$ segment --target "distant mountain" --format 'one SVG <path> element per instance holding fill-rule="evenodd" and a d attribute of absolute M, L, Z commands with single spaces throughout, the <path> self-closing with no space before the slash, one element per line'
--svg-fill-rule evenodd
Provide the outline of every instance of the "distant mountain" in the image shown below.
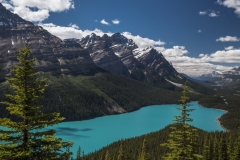
<path fill-rule="evenodd" d="M 240 75 L 240 67 L 236 67 L 234 68 L 230 69 L 232 70 L 222 72 L 223 75 Z"/>
<path fill-rule="evenodd" d="M 225 71 L 221 73 L 222 72 L 217 72 L 215 71 L 209 74 L 204 74 L 200 76 L 196 77 L 195 78 L 199 80 L 208 81 L 209 81 L 219 84 L 228 84 L 238 82 L 240 82 L 240 67 L 236 67 L 230 70 L 226 71 Z"/>

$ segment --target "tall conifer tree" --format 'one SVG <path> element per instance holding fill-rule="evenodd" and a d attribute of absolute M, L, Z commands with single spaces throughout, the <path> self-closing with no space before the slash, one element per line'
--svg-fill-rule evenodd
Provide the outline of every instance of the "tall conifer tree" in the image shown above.
<path fill-rule="evenodd" d="M 148 160 L 147 145 L 146 147 L 147 144 L 146 137 L 144 137 L 142 145 L 141 152 L 139 156 L 138 160 Z"/>
<path fill-rule="evenodd" d="M 65 119 L 58 113 L 52 113 L 44 114 L 41 110 L 42 106 L 37 104 L 38 100 L 43 97 L 44 90 L 47 85 L 44 78 L 39 78 L 38 74 L 35 70 L 36 68 L 33 64 L 36 58 L 30 58 L 30 48 L 26 46 L 19 50 L 19 54 L 17 58 L 20 64 L 15 66 L 11 69 L 12 77 L 7 79 L 7 80 L 15 94 L 7 94 L 6 97 L 11 100 L 8 102 L 1 102 L 7 106 L 6 109 L 13 115 L 17 118 L 17 121 L 14 121 L 8 118 L 0 118 L 0 125 L 7 129 L 0 129 L 0 159 L 23 160 L 30 160 L 35 159 L 39 160 L 56 159 L 67 159 L 71 153 L 71 152 L 65 149 L 69 147 L 74 143 L 68 142 L 63 142 L 61 138 L 55 138 L 55 130 L 45 128 L 45 127 L 54 125 L 60 122 Z"/>
<path fill-rule="evenodd" d="M 175 118 L 174 122 L 171 127 L 171 131 L 169 135 L 169 138 L 167 142 L 161 145 L 164 146 L 168 148 L 168 152 L 166 154 L 163 158 L 166 160 L 189 160 L 202 159 L 202 157 L 198 152 L 196 149 L 197 141 L 196 141 L 198 136 L 196 132 L 196 129 L 194 129 L 187 123 L 193 121 L 190 117 L 190 112 L 194 109 L 188 109 L 187 100 L 190 98 L 187 96 L 188 90 L 188 86 L 187 88 L 186 83 L 183 87 L 183 90 L 180 102 L 182 107 L 177 109 L 181 111 L 181 115 L 179 116 L 175 116 Z"/>
<path fill-rule="evenodd" d="M 122 141 L 121 139 L 119 151 L 118 153 L 117 160 L 124 160 L 124 155 L 123 150 Z"/>

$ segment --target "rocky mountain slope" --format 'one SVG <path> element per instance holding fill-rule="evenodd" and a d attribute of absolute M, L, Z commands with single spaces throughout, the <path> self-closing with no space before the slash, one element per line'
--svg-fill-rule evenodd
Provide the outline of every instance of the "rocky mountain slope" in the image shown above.
<path fill-rule="evenodd" d="M 119 33 L 116 33 L 111 36 L 106 35 L 98 36 L 93 33 L 85 37 L 77 42 L 86 49 L 88 50 L 95 64 L 100 67 L 108 71 L 123 75 L 142 82 L 156 86 L 161 86 L 164 84 L 170 84 L 166 80 L 170 80 L 176 82 L 182 81 L 183 77 L 176 71 L 164 57 L 164 56 L 152 47 L 148 47 L 143 49 L 138 48 L 138 46 L 130 39 L 128 39 Z"/>
<path fill-rule="evenodd" d="M 17 15 L 12 13 L 0 4 L 0 14 L 1 12 L 0 21 L 0 49 L 1 73 L 1 80 L 4 76 L 9 75 L 10 68 L 16 63 L 17 50 L 21 48 L 26 44 L 31 48 L 32 55 L 36 57 L 37 59 L 36 65 L 40 71 L 51 72 L 55 74 L 87 74 L 92 71 L 97 69 L 96 65 L 93 62 L 87 51 L 74 41 L 68 40 L 63 41 L 59 38 L 51 34 L 39 26 L 34 25 L 34 24 L 23 19 Z"/>
<path fill-rule="evenodd" d="M 68 120 L 76 120 L 93 118 L 99 116 L 132 111 L 147 105 L 156 104 L 177 103 L 180 95 L 181 88 L 174 86 L 172 82 L 179 83 L 183 83 L 187 80 L 173 68 L 166 60 L 163 55 L 151 47 L 141 49 L 131 40 L 118 33 L 116 33 L 111 36 L 103 35 L 102 37 L 92 34 L 80 40 L 72 39 L 62 40 L 40 27 L 19 17 L 19 16 L 10 12 L 0 3 L 0 87 L 0 102 L 6 100 L 4 94 L 12 92 L 8 83 L 5 83 L 5 76 L 11 76 L 10 70 L 17 62 L 17 50 L 27 44 L 31 49 L 31 55 L 37 58 L 36 65 L 42 76 L 46 77 L 49 85 L 46 89 L 44 97 L 41 102 L 44 111 L 49 112 L 58 111 Z M 204 95 L 206 90 L 197 84 L 187 81 L 188 85 Z M 10 116 L 3 105 L 0 103 L 0 117 L 8 117 Z M 193 95 L 192 100 L 196 100 L 197 95 Z"/>

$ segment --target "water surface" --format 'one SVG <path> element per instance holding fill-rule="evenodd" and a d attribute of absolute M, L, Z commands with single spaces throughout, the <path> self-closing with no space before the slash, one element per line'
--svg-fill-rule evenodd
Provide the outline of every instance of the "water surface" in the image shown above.
<path fill-rule="evenodd" d="M 161 129 L 173 122 L 173 117 L 181 113 L 175 108 L 181 106 L 172 104 L 170 105 L 158 105 L 148 106 L 134 112 L 124 114 L 107 116 L 97 118 L 89 120 L 69 122 L 65 122 L 53 127 L 57 130 L 57 135 L 61 137 L 65 140 L 73 141 L 74 145 L 71 150 L 75 154 L 78 146 L 81 146 L 85 153 L 93 152 L 94 151 L 100 149 L 100 148 L 120 139 L 133 137 L 138 136 Z M 196 102 L 191 102 L 189 108 L 196 109 L 191 112 L 191 116 L 194 120 L 190 124 L 194 126 L 202 129 L 206 131 L 213 131 L 217 130 L 221 131 L 225 130 L 217 124 L 216 119 L 225 113 L 225 111 L 207 108 L 202 107 Z"/>
<path fill-rule="evenodd" d="M 57 136 L 62 138 L 65 141 L 70 141 L 74 142 L 74 146 L 71 149 L 74 155 L 73 154 L 74 159 L 79 145 L 82 148 L 86 154 L 92 152 L 101 148 L 113 142 L 121 139 L 133 137 L 142 135 L 151 132 L 159 130 L 172 123 L 174 118 L 173 117 L 181 113 L 175 108 L 181 106 L 172 104 L 170 105 L 158 105 L 148 106 L 134 112 L 117 115 L 106 116 L 93 119 L 89 120 L 80 121 L 64 122 L 59 124 L 52 127 L 57 131 Z M 225 111 L 207 108 L 202 107 L 196 102 L 191 102 L 189 108 L 196 109 L 191 112 L 191 117 L 195 120 L 190 124 L 206 131 L 212 131 L 217 130 L 221 131 L 224 129 L 216 123 L 216 119 L 225 113 Z"/>

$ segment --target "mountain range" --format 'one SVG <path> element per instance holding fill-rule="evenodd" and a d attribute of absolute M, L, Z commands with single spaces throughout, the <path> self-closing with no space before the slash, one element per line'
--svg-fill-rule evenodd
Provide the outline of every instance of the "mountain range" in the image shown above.
<path fill-rule="evenodd" d="M 23 19 L 16 14 L 14 14 L 8 10 L 0 3 L 0 64 L 0 78 L 1 82 L 0 87 L 2 91 L 0 94 L 0 101 L 5 100 L 4 93 L 12 93 L 8 83 L 5 83 L 5 77 L 12 76 L 10 70 L 17 62 L 17 51 L 25 45 L 28 45 L 31 49 L 31 55 L 36 58 L 35 65 L 42 76 L 46 77 L 49 84 L 45 92 L 45 97 L 41 102 L 46 112 L 58 111 L 68 120 L 73 120 L 86 119 L 110 114 L 121 113 L 135 110 L 141 107 L 152 104 L 177 103 L 179 98 L 182 85 L 185 81 L 193 93 L 203 94 L 212 93 L 212 90 L 185 78 L 182 74 L 178 73 L 174 68 L 164 57 L 164 56 L 151 46 L 143 49 L 138 47 L 133 40 L 128 39 L 119 33 L 116 33 L 111 36 L 106 35 L 98 36 L 93 33 L 81 39 L 67 39 L 63 40 L 51 34 L 43 28 Z M 0 109 L 0 117 L 10 117 L 9 113 L 5 109 L 3 105 Z"/>
<path fill-rule="evenodd" d="M 194 77 L 195 79 L 203 81 L 207 81 L 214 82 L 216 84 L 220 84 L 222 85 L 238 83 L 240 82 L 240 67 L 235 67 L 230 70 L 222 72 L 218 72 L 214 71 L 213 72 L 208 74 L 204 74 L 200 76 L 196 77 Z"/>

